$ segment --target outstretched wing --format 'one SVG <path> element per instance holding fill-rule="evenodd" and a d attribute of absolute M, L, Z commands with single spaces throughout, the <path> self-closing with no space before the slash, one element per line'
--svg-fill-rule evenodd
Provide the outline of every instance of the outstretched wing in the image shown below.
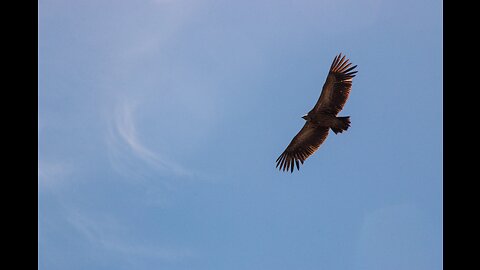
<path fill-rule="evenodd" d="M 280 170 L 286 171 L 290 170 L 292 173 L 294 169 L 294 165 L 296 165 L 298 171 L 299 169 L 299 163 L 303 163 L 308 157 L 314 153 L 325 140 L 327 138 L 329 131 L 329 127 L 319 127 L 314 125 L 307 121 L 303 127 L 299 132 L 292 140 L 283 153 L 278 157 L 276 161 L 277 163 L 276 167 L 279 167 Z"/>
<path fill-rule="evenodd" d="M 322 92 L 315 106 L 312 111 L 316 113 L 320 112 L 329 113 L 336 115 L 342 110 L 349 96 L 352 84 L 352 80 L 357 72 L 353 70 L 358 66 L 357 65 L 353 66 L 352 65 L 347 58 L 345 61 L 345 57 L 341 53 L 335 57 L 330 68 L 327 78 L 322 89 Z"/>

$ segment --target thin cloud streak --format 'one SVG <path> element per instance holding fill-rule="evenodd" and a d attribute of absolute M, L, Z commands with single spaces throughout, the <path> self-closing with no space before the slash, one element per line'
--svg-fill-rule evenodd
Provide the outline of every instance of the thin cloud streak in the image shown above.
<path fill-rule="evenodd" d="M 147 257 L 167 262 L 177 262 L 186 259 L 191 258 L 195 255 L 191 250 L 183 248 L 165 247 L 154 246 L 142 244 L 138 244 L 127 241 L 123 235 L 128 230 L 117 220 L 109 216 L 103 216 L 99 219 L 95 219 L 82 213 L 70 209 L 67 219 L 68 223 L 79 233 L 94 247 L 118 254 L 127 260 L 133 256 Z"/>
<path fill-rule="evenodd" d="M 356 258 L 357 269 L 428 269 L 430 265 L 435 265 L 436 259 L 441 256 L 441 244 L 440 240 L 441 233 L 436 231 L 432 223 L 428 221 L 425 214 L 420 207 L 412 203 L 400 203 L 376 209 L 366 214 L 359 233 L 358 244 Z M 410 240 L 415 238 L 415 243 Z M 395 267 L 391 268 L 392 262 Z M 433 249 L 430 247 L 438 247 Z"/>
<path fill-rule="evenodd" d="M 117 104 L 114 111 L 113 120 L 110 124 L 107 141 L 109 148 L 111 160 L 115 168 L 120 171 L 129 174 L 125 170 L 129 168 L 131 164 L 126 164 L 121 160 L 125 161 L 130 158 L 123 156 L 128 155 L 142 161 L 152 169 L 167 173 L 172 173 L 176 176 L 185 177 L 189 177 L 194 176 L 192 172 L 188 170 L 158 153 L 153 151 L 148 148 L 140 141 L 135 121 L 135 111 L 139 103 L 130 101 L 123 100 Z M 131 158 L 129 162 L 135 162 L 131 160 Z M 121 150 L 127 150 L 127 152 Z"/>
<path fill-rule="evenodd" d="M 63 162 L 57 162 L 45 161 L 45 159 L 40 159 L 39 157 L 38 162 L 38 182 L 39 190 L 56 188 L 63 183 L 67 175 L 72 172 L 72 166 Z"/>

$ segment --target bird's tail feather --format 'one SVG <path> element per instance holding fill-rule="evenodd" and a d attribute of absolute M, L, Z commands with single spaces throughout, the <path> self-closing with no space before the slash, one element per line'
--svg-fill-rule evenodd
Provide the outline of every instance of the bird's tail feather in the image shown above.
<path fill-rule="evenodd" d="M 350 127 L 350 116 L 345 116 L 347 117 L 338 117 L 336 118 L 337 120 L 334 127 L 333 125 L 331 128 L 332 130 L 335 134 L 340 133 L 341 133 L 346 130 Z"/>

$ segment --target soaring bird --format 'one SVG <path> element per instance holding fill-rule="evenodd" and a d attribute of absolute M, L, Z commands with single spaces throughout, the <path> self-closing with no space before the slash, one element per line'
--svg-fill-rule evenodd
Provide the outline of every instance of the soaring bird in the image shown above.
<path fill-rule="evenodd" d="M 320 96 L 317 102 L 312 110 L 302 117 L 306 122 L 303 127 L 293 139 L 281 155 L 276 160 L 277 166 L 280 170 L 293 172 L 295 164 L 299 171 L 299 163 L 302 163 L 317 150 L 327 137 L 330 129 L 336 134 L 341 133 L 350 127 L 350 116 L 337 117 L 337 115 L 343 108 L 349 96 L 352 85 L 352 80 L 358 72 L 353 70 L 358 66 L 351 66 L 352 64 L 341 53 L 334 58 Z"/>

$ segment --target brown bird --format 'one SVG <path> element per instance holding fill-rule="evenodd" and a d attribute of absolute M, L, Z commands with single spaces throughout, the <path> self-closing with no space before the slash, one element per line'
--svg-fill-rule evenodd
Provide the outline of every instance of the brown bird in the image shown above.
<path fill-rule="evenodd" d="M 340 117 L 336 116 L 343 108 L 349 96 L 352 84 L 352 80 L 357 72 L 353 70 L 358 66 L 351 66 L 351 64 L 341 53 L 335 57 L 331 66 L 326 80 L 323 86 L 321 94 L 317 102 L 312 110 L 302 117 L 306 122 L 304 126 L 292 140 L 283 153 L 276 160 L 277 166 L 280 170 L 293 172 L 295 164 L 299 171 L 299 162 L 303 164 L 305 160 L 317 150 L 327 137 L 330 129 L 336 134 L 347 130 L 350 125 L 350 116 Z"/>

